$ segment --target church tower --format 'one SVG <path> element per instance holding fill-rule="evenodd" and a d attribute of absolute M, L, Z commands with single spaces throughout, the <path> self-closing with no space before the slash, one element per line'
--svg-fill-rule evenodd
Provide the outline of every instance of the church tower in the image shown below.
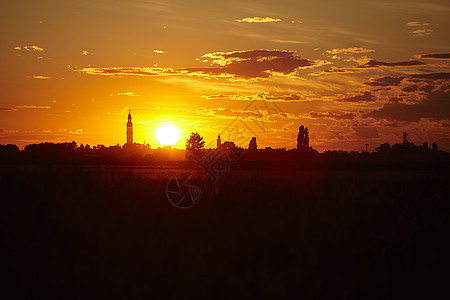
<path fill-rule="evenodd" d="M 217 140 L 217 149 L 220 149 L 221 147 L 221 140 L 220 135 L 219 133 Z"/>
<path fill-rule="evenodd" d="M 127 126 L 127 144 L 132 145 L 133 143 L 133 127 L 131 114 L 131 110 L 129 110 Z"/>

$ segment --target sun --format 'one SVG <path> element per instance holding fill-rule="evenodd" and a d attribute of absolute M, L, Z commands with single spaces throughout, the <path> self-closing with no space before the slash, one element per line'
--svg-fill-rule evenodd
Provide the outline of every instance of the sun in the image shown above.
<path fill-rule="evenodd" d="M 178 141 L 180 137 L 180 132 L 175 126 L 171 125 L 163 125 L 159 127 L 158 127 L 156 131 L 156 138 L 159 143 L 164 146 L 169 145 L 173 145 L 178 142 Z"/>

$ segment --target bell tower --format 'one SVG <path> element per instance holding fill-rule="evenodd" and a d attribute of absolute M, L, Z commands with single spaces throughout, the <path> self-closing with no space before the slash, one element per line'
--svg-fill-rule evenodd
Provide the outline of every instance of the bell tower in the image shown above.
<path fill-rule="evenodd" d="M 129 110 L 127 126 L 127 144 L 132 145 L 133 143 L 133 127 L 131 114 L 131 110 Z"/>
<path fill-rule="evenodd" d="M 220 149 L 222 144 L 221 145 L 221 140 L 220 135 L 219 133 L 217 140 L 217 149 Z"/>

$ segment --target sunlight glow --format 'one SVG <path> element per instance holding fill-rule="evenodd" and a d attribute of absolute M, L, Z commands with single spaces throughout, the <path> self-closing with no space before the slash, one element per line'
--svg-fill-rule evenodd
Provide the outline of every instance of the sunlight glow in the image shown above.
<path fill-rule="evenodd" d="M 159 143 L 164 146 L 169 145 L 173 145 L 178 142 L 178 141 L 180 137 L 180 132 L 175 126 L 171 125 L 163 125 L 159 127 L 158 127 L 156 131 L 156 138 Z"/>

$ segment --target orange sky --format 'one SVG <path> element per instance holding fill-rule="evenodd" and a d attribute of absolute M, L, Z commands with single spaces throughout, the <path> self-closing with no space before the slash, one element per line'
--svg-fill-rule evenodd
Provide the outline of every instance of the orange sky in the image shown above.
<path fill-rule="evenodd" d="M 450 150 L 450 89 L 449 85 L 450 33 L 450 7 L 447 1 L 265 1 L 248 0 L 220 2 L 210 1 L 106 0 L 20 1 L 1 1 L 0 12 L 2 31 L 0 77 L 0 144 L 14 143 L 22 147 L 28 143 L 75 141 L 85 144 L 123 144 L 126 140 L 126 125 L 128 109 L 132 110 L 136 143 L 145 141 L 155 148 L 160 146 L 155 137 L 155 130 L 159 125 L 169 123 L 179 127 L 182 137 L 176 147 L 182 148 L 191 131 L 199 131 L 209 145 L 213 145 L 218 133 L 222 132 L 223 139 L 232 139 L 242 146 L 247 146 L 252 136 L 257 136 L 259 147 L 295 147 L 298 127 L 302 124 L 309 127 L 312 146 L 321 151 L 328 149 L 362 150 L 367 142 L 370 151 L 383 142 L 400 143 L 402 131 L 408 131 L 410 140 L 418 144 L 437 141 L 441 149 Z"/>

